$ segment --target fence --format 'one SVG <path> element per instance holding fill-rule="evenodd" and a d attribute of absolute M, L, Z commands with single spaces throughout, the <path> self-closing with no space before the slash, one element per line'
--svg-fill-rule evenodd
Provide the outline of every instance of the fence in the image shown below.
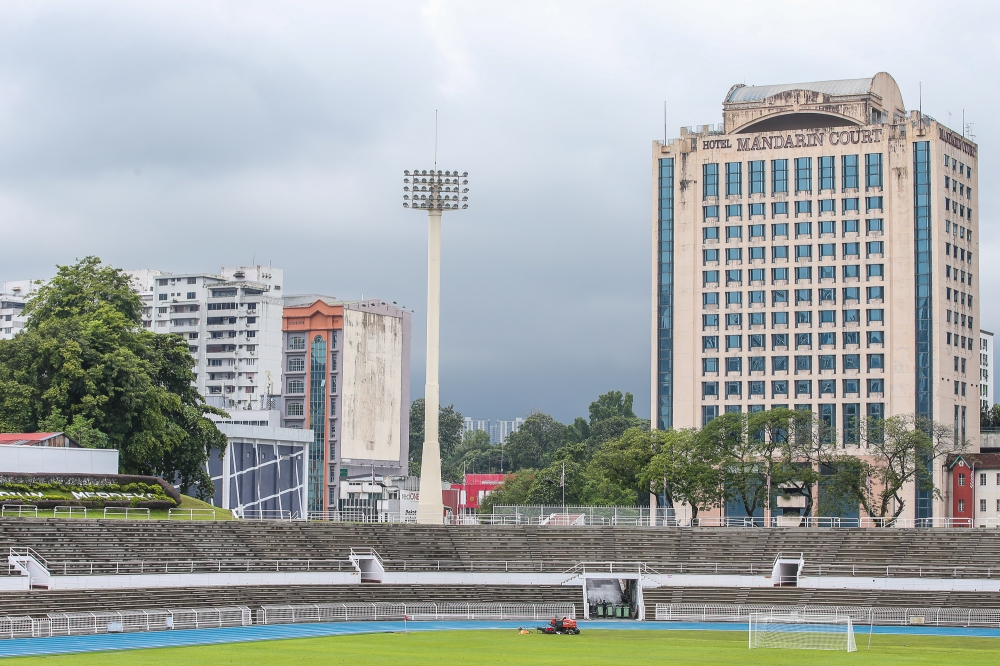
<path fill-rule="evenodd" d="M 413 621 L 448 620 L 541 620 L 556 617 L 576 618 L 575 604 L 520 604 L 498 603 L 445 603 L 441 604 L 427 603 L 413 604 L 391 603 L 332 603 L 328 604 L 264 605 L 257 612 L 257 624 L 285 624 L 294 623 L 375 620 L 401 620 L 405 618 Z"/>
<path fill-rule="evenodd" d="M 417 517 L 387 512 L 376 512 L 370 513 L 358 510 L 348 510 L 344 511 L 314 511 L 308 512 L 308 520 L 313 521 L 359 523 L 369 524 L 374 523 L 415 523 Z"/>
<path fill-rule="evenodd" d="M 306 572 L 357 571 L 350 559 L 286 559 L 280 560 L 252 559 L 160 560 L 58 561 L 47 562 L 34 555 L 52 575 L 130 575 L 161 574 L 262 572 Z M 27 548 L 10 548 L 10 555 L 18 555 Z"/>
<path fill-rule="evenodd" d="M 43 618 L 34 618 L 26 616 L 0 616 L 0 639 L 98 634 L 112 633 L 243 626 L 253 624 L 250 608 L 239 606 L 230 607 L 159 610 L 130 610 L 122 611 L 66 613 L 49 614 Z"/>
<path fill-rule="evenodd" d="M 654 618 L 659 621 L 706 622 L 747 622 L 751 614 L 760 614 L 784 617 L 815 617 L 850 618 L 855 624 L 956 626 L 969 627 L 1000 627 L 1000 609 L 873 607 L 794 606 L 737 605 L 717 604 L 704 605 L 694 604 L 667 604 L 657 603 Z"/>
<path fill-rule="evenodd" d="M 108 507 L 103 509 L 103 518 L 143 519 L 150 520 L 150 510 L 147 508 L 109 507 Z"/>
<path fill-rule="evenodd" d="M 814 528 L 973 528 L 973 519 L 941 517 L 917 519 L 866 517 L 849 518 L 843 517 L 774 515 L 766 519 L 762 517 L 707 516 L 692 519 L 684 508 L 676 513 L 673 509 L 640 507 L 536 506 L 494 506 L 492 514 L 466 514 L 449 517 L 448 524 L 463 525 L 493 524 L 498 525 L 597 526 L 696 527 L 781 528 L 797 527 Z M 976 527 L 1000 527 L 1000 519 L 975 521 Z"/>
<path fill-rule="evenodd" d="M 0 616 L 0 639 L 41 637 L 246 626 L 254 624 L 253 614 L 247 606 L 232 607 L 66 613 L 49 614 L 43 618 L 24 616 Z M 546 620 L 552 617 L 576 618 L 575 604 L 448 603 L 444 604 L 341 603 L 336 604 L 288 605 L 262 606 L 257 612 L 257 624 L 286 624 L 293 623 L 376 620 Z"/>
<path fill-rule="evenodd" d="M 168 510 L 168 520 L 217 520 L 217 515 L 215 509 L 203 508 L 179 509 L 175 508 Z"/>
<path fill-rule="evenodd" d="M 293 512 L 286 510 L 261 510 L 239 509 L 234 512 L 239 519 L 250 521 L 289 521 L 298 519 L 298 512 Z"/>
<path fill-rule="evenodd" d="M 4 504 L 0 510 L 0 517 L 13 516 L 21 517 L 26 516 L 37 517 L 38 507 L 33 505 L 10 505 Z"/>

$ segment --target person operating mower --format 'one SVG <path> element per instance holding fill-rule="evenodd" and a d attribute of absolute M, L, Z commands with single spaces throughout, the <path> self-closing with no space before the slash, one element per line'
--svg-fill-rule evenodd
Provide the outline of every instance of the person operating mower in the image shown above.
<path fill-rule="evenodd" d="M 578 628 L 576 620 L 565 617 L 558 619 L 553 617 L 548 626 L 541 627 L 537 627 L 538 632 L 545 634 L 562 634 L 573 635 L 580 634 L 580 629 Z"/>

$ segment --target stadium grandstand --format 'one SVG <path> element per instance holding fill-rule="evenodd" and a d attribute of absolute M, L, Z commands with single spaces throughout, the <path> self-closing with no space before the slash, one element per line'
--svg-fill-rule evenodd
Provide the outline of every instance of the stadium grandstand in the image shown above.
<path fill-rule="evenodd" d="M 707 613 L 706 608 L 768 607 L 851 608 L 881 607 L 1000 609 L 1000 531 L 989 529 L 649 527 L 520 525 L 470 525 L 440 526 L 302 521 L 173 521 L 0 518 L 0 547 L 9 553 L 7 571 L 0 570 L 0 605 L 5 616 L 44 618 L 55 614 L 158 609 L 240 607 L 259 618 L 262 608 L 297 604 L 559 604 L 579 616 L 639 620 L 671 619 L 673 613 Z"/>

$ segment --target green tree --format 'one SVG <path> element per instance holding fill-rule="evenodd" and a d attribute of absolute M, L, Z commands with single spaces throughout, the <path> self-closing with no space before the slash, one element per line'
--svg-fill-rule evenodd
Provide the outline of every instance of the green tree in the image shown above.
<path fill-rule="evenodd" d="M 638 427 L 628 429 L 620 438 L 608 441 L 600 445 L 593 457 L 592 466 L 624 491 L 627 491 L 633 505 L 649 506 L 650 482 L 647 471 L 652 459 L 659 451 L 660 438 L 649 431 Z"/>
<path fill-rule="evenodd" d="M 451 451 L 447 458 L 442 461 L 442 479 L 446 481 L 457 482 L 463 481 L 463 473 L 499 473 L 499 469 L 501 453 L 500 447 L 492 444 L 489 433 L 479 430 L 465 433 L 461 443 Z"/>
<path fill-rule="evenodd" d="M 589 410 L 591 426 L 606 419 L 613 417 L 635 418 L 632 408 L 633 404 L 633 396 L 630 392 L 623 395 L 621 391 L 610 391 L 600 396 L 597 400 L 591 403 Z"/>
<path fill-rule="evenodd" d="M 955 441 L 951 428 L 913 415 L 897 415 L 886 419 L 868 418 L 859 422 L 861 450 L 857 456 L 841 454 L 829 463 L 832 474 L 824 479 L 826 488 L 856 506 L 860 505 L 867 515 L 890 520 L 897 518 L 904 511 L 907 499 L 902 490 L 912 482 L 917 489 L 941 496 L 940 490 L 934 486 L 930 470 L 938 459 L 951 452 L 965 450 L 967 442 Z"/>
<path fill-rule="evenodd" d="M 720 506 L 723 495 L 724 476 L 720 462 L 719 451 L 705 445 L 705 440 L 698 437 L 695 428 L 666 431 L 652 431 L 651 436 L 657 441 L 652 447 L 657 451 L 646 468 L 643 478 L 655 493 L 664 492 L 667 507 L 673 508 L 682 503 L 691 506 L 692 518 L 697 518 L 698 512 Z"/>
<path fill-rule="evenodd" d="M 509 472 L 527 468 L 540 469 L 546 467 L 551 460 L 553 455 L 562 446 L 565 426 L 543 412 L 528 416 L 517 431 L 509 435 L 504 446 L 505 453 L 504 468 Z"/>
<path fill-rule="evenodd" d="M 180 484 L 183 493 L 194 487 L 200 497 L 209 496 L 215 491 L 205 468 L 212 447 L 225 450 L 226 438 L 205 415 L 226 413 L 207 406 L 194 388 L 193 363 L 185 341 L 178 335 L 159 335 L 142 329 L 140 301 L 122 270 L 103 265 L 98 257 L 87 257 L 74 265 L 58 267 L 57 275 L 37 292 L 26 308 L 27 321 L 24 330 L 9 341 L 0 341 L 0 426 L 7 431 L 62 430 L 86 446 L 118 449 L 121 467 L 124 473 L 157 475 Z"/>
<path fill-rule="evenodd" d="M 461 442 L 464 428 L 464 420 L 462 414 L 456 411 L 453 405 L 439 407 L 439 443 L 442 460 L 446 459 Z M 409 421 L 409 467 L 411 475 L 419 476 L 424 438 L 425 408 L 424 398 L 417 398 L 411 405 Z"/>

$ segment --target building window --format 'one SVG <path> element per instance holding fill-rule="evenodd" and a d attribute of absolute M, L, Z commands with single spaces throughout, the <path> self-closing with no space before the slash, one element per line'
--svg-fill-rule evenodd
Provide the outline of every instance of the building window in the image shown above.
<path fill-rule="evenodd" d="M 980 499 L 980 512 L 986 512 L 987 510 L 987 503 L 986 499 Z"/>
<path fill-rule="evenodd" d="M 788 159 L 779 159 L 771 161 L 772 169 L 772 194 L 788 192 Z M 787 208 L 785 212 L 787 215 Z"/>
<path fill-rule="evenodd" d="M 985 473 L 981 473 L 980 476 L 980 486 L 986 486 L 987 484 L 987 476 Z"/>
<path fill-rule="evenodd" d="M 742 162 L 734 162 L 732 163 L 726 163 L 725 167 L 726 171 L 726 196 L 742 196 Z"/>
<path fill-rule="evenodd" d="M 719 165 L 716 163 L 703 164 L 703 197 L 706 198 L 718 196 L 719 174 Z"/>
<path fill-rule="evenodd" d="M 750 194 L 765 194 L 765 179 L 764 168 L 765 162 L 761 160 L 759 161 L 750 161 L 748 166 L 749 172 Z M 763 214 L 763 209 L 761 205 L 761 214 Z"/>
<path fill-rule="evenodd" d="M 288 383 L 288 394 L 304 394 L 304 384 L 303 380 L 299 379 L 290 379 Z"/>
<path fill-rule="evenodd" d="M 819 191 L 830 190 L 835 190 L 835 158 L 832 156 L 818 157 L 818 165 Z"/>
<path fill-rule="evenodd" d="M 843 191 L 859 188 L 859 155 L 842 155 L 842 187 Z"/>
<path fill-rule="evenodd" d="M 795 158 L 795 192 L 812 192 L 812 159 L 808 157 Z"/>
<path fill-rule="evenodd" d="M 958 508 L 957 512 L 960 513 L 965 513 L 965 501 L 964 499 L 960 499 L 959 501 L 958 499 Z"/>
<path fill-rule="evenodd" d="M 874 154 L 865 154 L 866 170 L 866 188 L 881 188 L 883 185 L 882 160 L 882 154 L 878 153 Z"/>
<path fill-rule="evenodd" d="M 844 446 L 858 445 L 858 427 L 859 405 L 854 403 L 848 403 L 843 405 L 843 418 Z"/>
<path fill-rule="evenodd" d="M 309 511 L 323 511 L 323 487 L 324 472 L 323 468 L 326 446 L 326 388 L 327 366 L 327 343 L 322 335 L 315 335 L 310 350 L 310 376 L 309 380 L 310 428 L 313 432 L 313 441 L 309 446 L 308 491 Z"/>
<path fill-rule="evenodd" d="M 304 358 L 300 357 L 293 357 L 288 359 L 288 372 L 304 372 L 305 369 Z"/>
<path fill-rule="evenodd" d="M 772 218 L 780 215 L 788 215 L 788 202 L 773 202 L 772 205 Z"/>
<path fill-rule="evenodd" d="M 305 350 L 305 338 L 301 336 L 291 336 L 288 340 L 288 349 L 293 350 Z"/>
<path fill-rule="evenodd" d="M 713 420 L 718 416 L 718 405 L 706 405 L 702 407 L 702 425 L 705 426 Z"/>

